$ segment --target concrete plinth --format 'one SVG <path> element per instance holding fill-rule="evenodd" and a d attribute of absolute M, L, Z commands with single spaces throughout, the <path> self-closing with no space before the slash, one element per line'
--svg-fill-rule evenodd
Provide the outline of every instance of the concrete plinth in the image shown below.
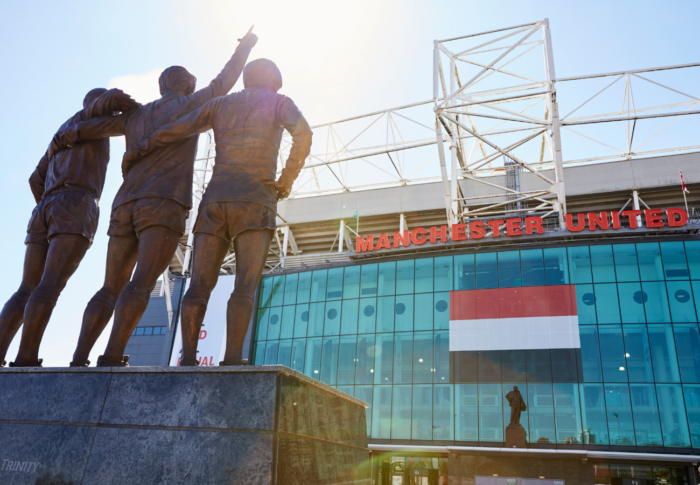
<path fill-rule="evenodd" d="M 520 425 L 512 425 L 507 425 L 505 434 L 506 438 L 506 448 L 526 448 L 526 433 L 524 428 Z"/>
<path fill-rule="evenodd" d="M 217 367 L 190 368 L 168 367 L 57 369 L 0 369 L 0 484 L 27 484 L 98 485 L 135 483 L 200 484 L 283 484 L 287 485 L 351 483 L 369 485 L 369 470 L 364 403 L 283 366 Z"/>

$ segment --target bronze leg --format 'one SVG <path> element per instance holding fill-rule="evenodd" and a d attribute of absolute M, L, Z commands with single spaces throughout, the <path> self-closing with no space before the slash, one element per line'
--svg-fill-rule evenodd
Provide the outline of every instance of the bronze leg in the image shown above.
<path fill-rule="evenodd" d="M 25 308 L 24 319 L 24 325 L 18 354 L 15 363 L 22 365 L 31 365 L 37 363 L 40 344 L 45 330 L 59 296 L 70 277 L 75 273 L 89 246 L 89 242 L 84 236 L 76 234 L 60 234 L 53 237 L 50 243 L 43 274 L 39 285 L 33 290 Z"/>
<path fill-rule="evenodd" d="M 92 297 L 85 310 L 79 340 L 73 356 L 73 365 L 85 365 L 95 343 L 107 325 L 113 313 L 117 299 L 128 283 L 135 265 L 138 252 L 138 238 L 126 236 L 111 236 L 109 240 L 104 286 Z"/>
<path fill-rule="evenodd" d="M 137 266 L 133 277 L 117 300 L 114 323 L 108 344 L 103 357 L 109 361 L 122 361 L 123 353 L 133 330 L 143 314 L 150 298 L 150 290 L 168 266 L 178 245 L 180 234 L 164 226 L 149 226 L 141 232 L 139 237 Z"/>
<path fill-rule="evenodd" d="M 6 356 L 7 351 L 13 339 L 23 322 L 23 317 L 26 304 L 32 292 L 40 283 L 44 268 L 49 247 L 46 245 L 35 243 L 28 243 L 26 246 L 22 281 L 18 290 L 10 298 L 6 303 L 0 315 L 0 366 L 2 366 Z"/>
<path fill-rule="evenodd" d="M 234 248 L 236 256 L 236 280 L 234 290 L 227 306 L 227 339 L 224 360 L 227 364 L 241 364 L 242 350 L 247 330 L 253 311 L 255 293 L 260 281 L 268 253 L 273 230 L 252 230 L 243 232 L 234 239 Z"/>
<path fill-rule="evenodd" d="M 209 298 L 218 280 L 219 270 L 228 250 L 229 242 L 219 237 L 205 233 L 196 233 L 194 243 L 193 273 L 190 286 L 184 297 L 182 305 L 182 357 L 181 361 L 190 364 L 197 362 L 197 346 L 203 319 L 205 315 Z"/>

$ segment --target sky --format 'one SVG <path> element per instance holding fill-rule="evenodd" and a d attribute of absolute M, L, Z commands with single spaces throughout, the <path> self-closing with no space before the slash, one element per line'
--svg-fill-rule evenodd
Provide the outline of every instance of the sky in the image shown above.
<path fill-rule="evenodd" d="M 59 125 L 81 108 L 83 96 L 94 87 L 120 87 L 142 103 L 158 98 L 157 77 L 165 67 L 182 64 L 196 76 L 200 88 L 214 78 L 234 51 L 238 39 L 253 25 L 259 40 L 249 59 L 265 57 L 277 62 L 285 82 L 280 92 L 294 99 L 312 125 L 431 98 L 432 90 L 432 41 L 549 18 L 557 77 L 696 62 L 700 61 L 700 30 L 696 29 L 700 3 L 691 1 L 591 0 L 585 2 L 502 0 L 421 1 L 417 0 L 295 1 L 129 1 L 94 2 L 41 0 L 34 2 L 2 2 L 0 20 L 0 90 L 3 94 L 0 122 L 1 161 L 4 175 L 0 179 L 0 198 L 4 202 L 2 250 L 3 272 L 0 281 L 0 300 L 7 300 L 17 288 L 21 279 L 26 225 L 35 204 L 27 181 Z M 71 360 L 86 303 L 103 283 L 110 206 L 121 182 L 119 166 L 125 143 L 118 137 L 112 140 L 111 163 L 101 202 L 100 224 L 94 243 L 62 294 L 45 333 L 40 353 L 47 366 L 65 366 Z M 111 322 L 90 356 L 93 363 L 105 347 Z M 7 360 L 14 360 L 19 342 L 19 333 L 8 352 Z M 240 80 L 233 90 L 243 89 Z"/>

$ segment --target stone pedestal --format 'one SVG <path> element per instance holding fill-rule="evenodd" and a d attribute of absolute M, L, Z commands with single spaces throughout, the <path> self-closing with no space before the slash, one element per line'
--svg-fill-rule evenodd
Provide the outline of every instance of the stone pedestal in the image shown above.
<path fill-rule="evenodd" d="M 366 432 L 365 403 L 282 366 L 224 367 L 182 368 L 176 367 L 0 369 L 0 484 L 98 485 L 142 483 L 193 484 L 268 484 L 301 485 L 347 483 L 370 485 Z"/>
<path fill-rule="evenodd" d="M 506 428 L 506 441 L 505 448 L 526 448 L 526 433 L 524 428 L 520 425 L 515 425 L 509 424 Z"/>

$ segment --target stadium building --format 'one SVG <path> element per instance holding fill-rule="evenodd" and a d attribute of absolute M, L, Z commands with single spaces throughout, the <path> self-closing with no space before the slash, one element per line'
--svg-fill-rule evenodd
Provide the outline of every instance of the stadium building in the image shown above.
<path fill-rule="evenodd" d="M 565 78 L 555 77 L 549 23 L 545 21 L 435 43 L 433 96 L 430 100 L 315 127 L 312 153 L 290 199 L 278 203 L 278 226 L 245 349 L 253 365 L 282 364 L 365 401 L 374 484 L 442 484 L 448 474 L 460 483 L 697 484 L 700 450 L 700 219 L 694 207 L 700 200 L 700 153 L 694 124 L 700 99 L 685 93 L 694 92 L 697 64 Z M 188 232 L 126 349 L 134 365 L 177 365 L 180 347 L 177 323 L 188 274 L 193 238 Z M 235 282 L 235 257 L 227 256 L 200 335 L 200 365 L 216 365 L 222 356 L 226 302 Z M 528 408 L 520 415 L 527 445 L 512 448 L 506 434 L 511 412 L 506 394 L 517 385 Z M 203 193 L 216 151 L 209 135 L 194 178 L 198 194 Z"/>

